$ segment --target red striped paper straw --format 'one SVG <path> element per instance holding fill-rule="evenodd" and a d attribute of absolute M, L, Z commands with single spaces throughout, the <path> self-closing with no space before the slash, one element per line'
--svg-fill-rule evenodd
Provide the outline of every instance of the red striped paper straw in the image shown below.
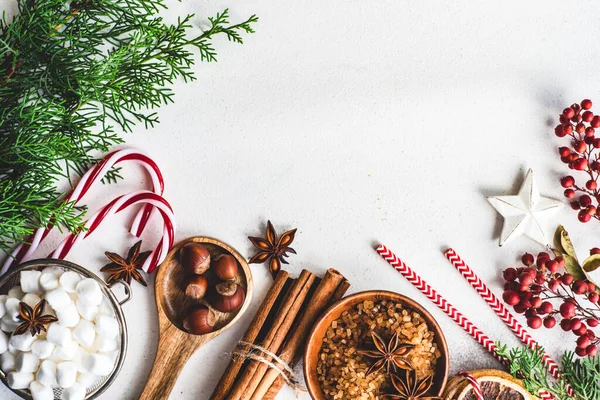
<path fill-rule="evenodd" d="M 376 249 L 379 255 L 383 258 L 408 280 L 412 284 L 458 324 L 462 328 L 468 333 L 495 357 L 502 362 L 506 364 L 507 360 L 497 354 L 497 347 L 491 339 L 465 317 L 459 311 L 440 295 L 426 282 L 384 245 L 380 244 Z M 552 394 L 545 392 L 541 392 L 540 397 L 545 400 L 553 399 Z"/>
<path fill-rule="evenodd" d="M 490 290 L 487 286 L 464 261 L 451 247 L 444 253 L 447 259 L 462 275 L 500 318 L 513 332 L 522 342 L 532 349 L 536 349 L 539 345 L 527 331 Z M 560 378 L 559 365 L 544 351 L 543 359 L 553 377 L 558 380 Z M 572 388 L 568 386 L 571 395 L 573 395 Z"/>

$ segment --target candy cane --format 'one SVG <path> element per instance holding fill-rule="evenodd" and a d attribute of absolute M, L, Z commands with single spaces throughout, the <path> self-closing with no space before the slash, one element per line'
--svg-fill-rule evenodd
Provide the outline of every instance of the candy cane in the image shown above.
<path fill-rule="evenodd" d="M 115 165 L 124 161 L 132 161 L 140 165 L 146 169 L 150 176 L 152 181 L 152 190 L 157 194 L 162 195 L 164 188 L 164 180 L 161 172 L 156 163 L 148 156 L 138 151 L 131 149 L 124 149 L 110 153 L 101 161 L 88 170 L 83 176 L 75 188 L 65 196 L 65 201 L 77 204 L 94 184 L 103 178 L 108 171 Z M 39 228 L 25 241 L 30 244 L 19 244 L 7 259 L 2 268 L 1 273 L 3 273 L 14 264 L 17 264 L 30 258 L 39 245 L 46 237 L 53 228 L 52 222 L 46 228 Z M 153 208 L 151 204 L 146 204 L 139 211 L 134 219 L 131 228 L 131 233 L 138 237 L 141 235 L 151 215 Z"/>
<path fill-rule="evenodd" d="M 161 196 L 149 191 L 139 191 L 120 196 L 113 200 L 98 211 L 84 223 L 86 230 L 76 234 L 71 234 L 63 240 L 49 257 L 62 259 L 67 256 L 70 250 L 92 234 L 104 219 L 129 207 L 138 204 L 148 204 L 159 210 L 165 224 L 162 237 L 157 246 L 151 253 L 144 263 L 142 269 L 149 273 L 153 272 L 159 264 L 163 261 L 174 241 L 175 225 L 175 218 L 171 207 L 167 201 Z"/>
<path fill-rule="evenodd" d="M 479 384 L 475 378 L 470 374 L 466 371 L 463 370 L 458 372 L 458 376 L 463 376 L 469 383 L 472 387 L 474 391 L 475 397 L 479 400 L 485 400 L 483 396 L 482 390 Z"/>
<path fill-rule="evenodd" d="M 426 282 L 384 245 L 380 244 L 376 249 L 379 254 L 383 258 L 408 280 L 412 284 L 430 299 L 443 311 L 493 355 L 495 357 L 503 363 L 509 362 L 497 353 L 498 348 L 490 338 L 472 323 L 461 313 L 444 298 L 440 295 Z M 541 392 L 539 396 L 543 399 L 553 399 L 552 395 L 547 392 Z"/>
<path fill-rule="evenodd" d="M 453 249 L 449 249 L 444 253 L 447 259 L 462 275 L 500 318 L 515 334 L 522 342 L 532 349 L 536 349 L 540 346 L 527 331 L 490 290 L 489 288 L 475 273 Z M 556 380 L 561 379 L 558 365 L 545 351 L 542 356 L 543 360 L 551 374 Z M 567 388 L 572 396 L 573 395 L 572 388 L 569 384 Z"/>

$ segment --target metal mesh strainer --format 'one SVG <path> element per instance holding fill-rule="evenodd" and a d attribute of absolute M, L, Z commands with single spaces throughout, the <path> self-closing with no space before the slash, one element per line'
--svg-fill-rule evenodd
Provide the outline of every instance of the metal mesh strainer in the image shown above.
<path fill-rule="evenodd" d="M 91 386 L 87 387 L 86 399 L 94 399 L 100 396 L 115 380 L 122 367 L 126 353 L 128 341 L 127 328 L 121 306 L 131 299 L 131 291 L 129 285 L 123 281 L 117 281 L 109 286 L 103 280 L 93 273 L 86 269 L 76 264 L 62 260 L 52 259 L 37 259 L 22 264 L 6 273 L 0 280 L 0 294 L 6 294 L 11 288 L 20 284 L 20 272 L 27 270 L 41 270 L 47 267 L 58 267 L 66 271 L 74 271 L 86 278 L 92 278 L 98 282 L 105 298 L 109 300 L 111 306 L 119 326 L 119 336 L 120 342 L 117 356 L 113 370 L 109 375 L 100 379 Z M 116 297 L 110 288 L 118 283 L 122 284 L 124 288 L 126 298 L 120 301 Z M 23 399 L 32 399 L 28 390 L 18 390 L 10 389 Z M 62 389 L 58 388 L 54 390 L 54 396 L 55 400 L 61 400 Z M 8 387 L 6 380 L 6 374 L 0 370 L 0 380 Z"/>

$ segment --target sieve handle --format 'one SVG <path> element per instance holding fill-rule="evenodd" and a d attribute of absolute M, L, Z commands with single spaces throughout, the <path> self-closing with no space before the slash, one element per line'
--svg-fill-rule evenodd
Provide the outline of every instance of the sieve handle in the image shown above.
<path fill-rule="evenodd" d="M 118 280 L 113 282 L 112 281 L 109 285 L 109 289 L 110 287 L 112 291 L 113 286 L 117 284 L 121 284 L 123 287 L 125 295 L 124 299 L 119 301 L 120 306 L 122 306 L 130 300 L 132 296 L 132 293 L 130 285 L 125 281 L 123 280 Z"/>

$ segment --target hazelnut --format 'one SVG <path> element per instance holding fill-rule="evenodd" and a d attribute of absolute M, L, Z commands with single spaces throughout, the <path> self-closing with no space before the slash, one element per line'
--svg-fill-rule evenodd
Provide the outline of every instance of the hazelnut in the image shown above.
<path fill-rule="evenodd" d="M 194 276 L 188 283 L 185 290 L 186 295 L 192 298 L 196 299 L 200 299 L 204 297 L 206 293 L 208 286 L 208 279 L 202 275 Z"/>
<path fill-rule="evenodd" d="M 210 254 L 206 247 L 197 243 L 188 243 L 181 248 L 180 253 L 180 262 L 183 266 L 186 269 L 192 273 L 200 275 L 206 272 L 210 265 Z"/>
<path fill-rule="evenodd" d="M 184 318 L 183 325 L 184 329 L 190 333 L 198 335 L 209 333 L 213 331 L 216 320 L 215 314 L 209 309 L 205 306 L 199 306 L 191 311 L 185 319 Z"/>
<path fill-rule="evenodd" d="M 242 305 L 245 299 L 245 293 L 243 288 L 234 282 L 226 282 L 217 285 L 213 300 L 213 306 L 216 310 L 227 313 L 237 311 Z"/>
<path fill-rule="evenodd" d="M 237 261 L 233 255 L 225 254 L 218 257 L 213 264 L 212 269 L 219 279 L 226 281 L 234 279 L 238 273 L 238 265 Z"/>

